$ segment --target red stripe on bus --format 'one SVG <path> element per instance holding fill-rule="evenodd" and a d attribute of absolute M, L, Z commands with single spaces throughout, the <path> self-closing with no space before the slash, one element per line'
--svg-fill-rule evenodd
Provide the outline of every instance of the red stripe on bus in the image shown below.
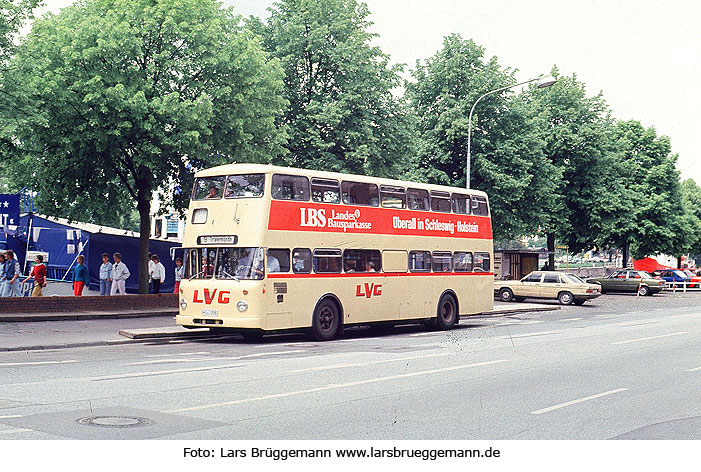
<path fill-rule="evenodd" d="M 284 278 L 341 278 L 364 277 L 394 277 L 417 276 L 488 276 L 486 275 L 494 276 L 493 272 L 418 272 L 396 273 L 389 273 L 384 272 L 380 273 L 327 273 L 281 274 L 268 274 L 267 278 L 275 279 Z"/>
<path fill-rule="evenodd" d="M 322 232 L 357 234 L 376 234 L 445 237 L 480 239 L 492 239 L 491 219 L 487 216 L 467 215 L 361 206 L 321 204 L 317 203 L 272 200 L 269 215 L 268 230 Z"/>

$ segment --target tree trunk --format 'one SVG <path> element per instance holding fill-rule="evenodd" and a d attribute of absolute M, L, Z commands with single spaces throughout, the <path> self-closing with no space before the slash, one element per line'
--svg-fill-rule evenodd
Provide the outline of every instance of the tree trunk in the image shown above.
<path fill-rule="evenodd" d="M 555 270 L 555 237 L 554 233 L 547 233 L 547 251 L 549 252 L 548 257 L 548 265 L 550 270 Z"/>
<path fill-rule="evenodd" d="M 148 260 L 150 236 L 150 191 L 139 189 L 137 196 L 137 207 L 140 219 L 139 259 L 138 276 L 138 294 L 149 294 L 148 277 Z"/>
<path fill-rule="evenodd" d="M 626 240 L 623 245 L 622 250 L 622 268 L 627 268 L 628 261 L 629 255 L 629 242 L 630 241 Z"/>

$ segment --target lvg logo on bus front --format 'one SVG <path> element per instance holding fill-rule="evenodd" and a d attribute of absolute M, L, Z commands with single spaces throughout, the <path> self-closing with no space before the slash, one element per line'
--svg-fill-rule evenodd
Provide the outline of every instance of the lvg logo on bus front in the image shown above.
<path fill-rule="evenodd" d="M 221 304 L 225 304 L 230 302 L 230 291 L 221 290 L 215 289 L 211 292 L 208 288 L 204 288 L 203 298 L 200 299 L 199 290 L 194 290 L 193 299 L 193 303 L 204 303 L 208 305 L 214 301 L 218 291 L 217 302 Z"/>
<path fill-rule="evenodd" d="M 366 284 L 360 284 L 356 286 L 356 297 L 361 297 L 365 296 L 366 298 L 370 298 L 373 296 L 381 296 L 382 284 L 375 285 L 374 283 Z"/>
<path fill-rule="evenodd" d="M 360 209 L 338 213 L 332 209 L 330 216 L 326 216 L 326 209 L 307 208 L 303 207 L 300 210 L 300 226 L 305 227 L 334 228 L 342 229 L 344 232 L 348 229 L 372 229 L 372 223 L 359 221 L 361 214 Z"/>

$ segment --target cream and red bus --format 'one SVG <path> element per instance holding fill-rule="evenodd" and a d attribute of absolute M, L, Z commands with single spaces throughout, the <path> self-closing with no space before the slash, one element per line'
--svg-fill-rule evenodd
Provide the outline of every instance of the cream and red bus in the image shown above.
<path fill-rule="evenodd" d="M 246 337 L 257 337 L 267 332 L 291 329 L 308 329 L 317 340 L 334 339 L 345 326 L 379 323 L 423 322 L 440 330 L 451 329 L 462 315 L 478 314 L 493 309 L 492 232 L 487 195 L 479 191 L 355 175 L 252 164 L 231 164 L 197 172 L 183 241 L 186 275 L 180 285 L 178 324 L 188 327 L 208 327 L 215 331 L 238 331 Z"/>

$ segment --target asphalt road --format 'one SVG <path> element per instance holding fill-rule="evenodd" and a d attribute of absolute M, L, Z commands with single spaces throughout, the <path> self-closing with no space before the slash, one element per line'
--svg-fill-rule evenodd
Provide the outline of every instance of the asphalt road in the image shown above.
<path fill-rule="evenodd" d="M 63 349 L 0 352 L 0 439 L 341 439 L 701 439 L 701 294 L 667 294 L 651 297 L 607 295 L 581 307 L 569 306 L 555 311 L 463 319 L 459 327 L 451 332 L 431 332 L 414 325 L 385 330 L 349 329 L 342 339 L 326 343 L 312 342 L 300 334 L 267 337 L 255 344 L 237 337 L 161 340 Z M 86 340 L 105 335 L 118 339 L 118 329 L 170 324 L 168 317 L 143 320 L 105 320 L 97 322 L 55 322 L 40 324 L 2 324 L 0 342 L 24 336 L 65 338 L 77 334 Z"/>

